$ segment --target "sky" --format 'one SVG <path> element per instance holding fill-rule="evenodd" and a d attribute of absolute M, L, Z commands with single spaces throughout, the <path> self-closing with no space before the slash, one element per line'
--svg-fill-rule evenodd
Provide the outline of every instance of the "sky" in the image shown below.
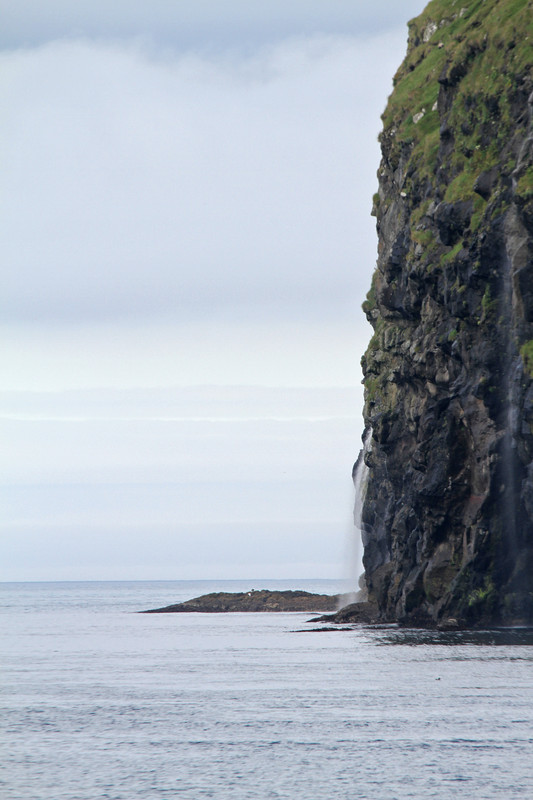
<path fill-rule="evenodd" d="M 0 580 L 121 580 L 357 578 L 359 541 L 353 528 L 351 468 L 361 446 L 362 418 L 360 358 L 372 333 L 361 309 L 375 263 L 377 242 L 370 201 L 377 187 L 380 117 L 406 47 L 407 22 L 425 7 L 416 1 L 300 0 L 253 5 L 248 2 L 109 0 L 21 0 L 4 10 L 0 41 L 0 170 L 0 231 L 4 264 L 0 297 L 0 408 L 1 454 Z"/>

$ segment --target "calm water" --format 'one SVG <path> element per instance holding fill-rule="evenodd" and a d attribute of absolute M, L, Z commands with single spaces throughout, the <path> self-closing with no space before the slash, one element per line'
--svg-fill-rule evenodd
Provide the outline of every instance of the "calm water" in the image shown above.
<path fill-rule="evenodd" d="M 1 584 L 3 689 L 1 783 L 2 800 L 157 800 L 161 798 L 236 800 L 341 800 L 413 798 L 488 800 L 533 797 L 533 639 L 529 633 L 439 634 L 391 629 L 300 633 L 309 614 L 143 615 L 132 613 L 220 589 L 301 588 L 335 593 L 341 587 L 329 582 L 248 582 Z"/>

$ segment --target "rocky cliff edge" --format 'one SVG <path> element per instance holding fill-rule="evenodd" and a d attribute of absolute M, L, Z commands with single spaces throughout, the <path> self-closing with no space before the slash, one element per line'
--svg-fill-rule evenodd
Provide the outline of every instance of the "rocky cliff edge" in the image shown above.
<path fill-rule="evenodd" d="M 377 604 L 381 619 L 428 624 L 455 617 L 470 625 L 533 623 L 533 3 L 527 0 L 435 0 L 409 26 L 408 54 L 394 79 L 394 89 L 383 116 L 378 191 L 373 200 L 379 239 L 377 268 L 363 309 L 375 331 L 363 359 L 365 396 L 364 419 L 369 442 L 364 458 L 369 469 L 362 515 L 365 575 L 370 601 Z"/>

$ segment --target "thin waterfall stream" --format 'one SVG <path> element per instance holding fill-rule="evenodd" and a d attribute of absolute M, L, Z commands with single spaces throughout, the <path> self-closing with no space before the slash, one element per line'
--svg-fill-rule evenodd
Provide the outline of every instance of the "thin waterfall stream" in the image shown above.
<path fill-rule="evenodd" d="M 504 406 L 503 421 L 504 427 L 501 454 L 502 460 L 503 498 L 505 513 L 505 527 L 509 549 L 514 560 L 518 552 L 518 518 L 520 485 L 518 457 L 516 439 L 518 420 L 517 394 L 515 383 L 520 380 L 519 356 L 513 338 L 513 301 L 512 268 L 511 259 L 507 256 L 504 261 L 505 265 L 502 288 L 503 294 L 502 301 L 508 315 L 505 333 L 506 339 L 504 372 Z"/>
<path fill-rule="evenodd" d="M 362 514 L 368 479 L 369 469 L 365 460 L 365 455 L 371 451 L 372 428 L 369 428 L 365 433 L 363 439 L 363 447 L 360 451 L 354 466 L 352 475 L 354 487 L 354 507 L 353 516 L 354 524 L 350 540 L 349 564 L 350 572 L 350 578 L 353 582 L 353 591 L 345 598 L 346 602 L 353 602 L 365 600 L 364 589 L 360 584 L 360 579 L 364 571 L 362 560 L 363 554 L 362 527 Z"/>

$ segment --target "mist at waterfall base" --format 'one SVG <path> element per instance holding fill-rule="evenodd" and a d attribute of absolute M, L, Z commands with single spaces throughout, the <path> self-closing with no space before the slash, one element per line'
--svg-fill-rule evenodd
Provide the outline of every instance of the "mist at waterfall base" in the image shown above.
<path fill-rule="evenodd" d="M 180 797 L 184 800 L 366 800 L 457 800 L 529 800 L 533 795 L 531 756 L 533 720 L 533 652 L 531 633 L 518 631 L 445 633 L 382 628 L 326 632 L 297 632 L 324 624 L 309 625 L 309 614 L 136 614 L 138 610 L 179 601 L 211 591 L 241 591 L 262 587 L 254 582 L 142 582 L 0 584 L 0 614 L 3 633 L 0 792 L 3 800 L 169 800 Z M 337 581 L 298 582 L 309 591 L 332 593 L 342 588 Z M 278 581 L 271 588 L 295 588 L 295 583 Z"/>

